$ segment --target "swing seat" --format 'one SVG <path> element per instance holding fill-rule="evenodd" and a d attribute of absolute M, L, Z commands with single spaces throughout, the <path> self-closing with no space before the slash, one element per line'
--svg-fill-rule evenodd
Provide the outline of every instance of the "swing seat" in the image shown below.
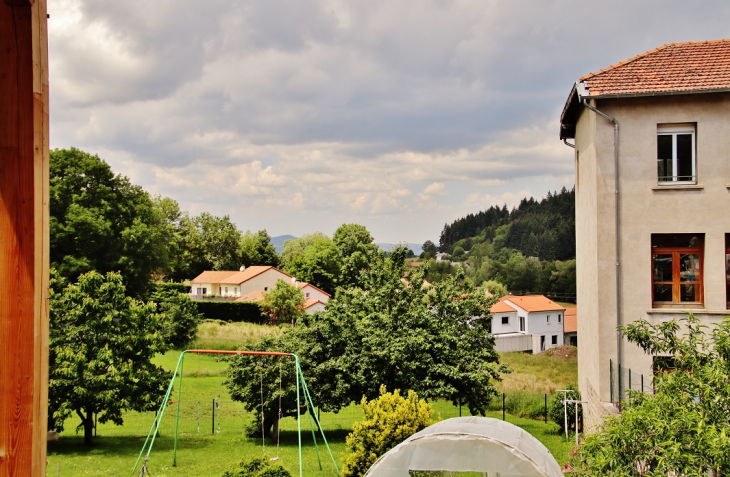
<path fill-rule="evenodd" d="M 271 462 L 278 461 L 279 459 L 278 455 L 277 457 L 273 457 L 268 460 Z"/>

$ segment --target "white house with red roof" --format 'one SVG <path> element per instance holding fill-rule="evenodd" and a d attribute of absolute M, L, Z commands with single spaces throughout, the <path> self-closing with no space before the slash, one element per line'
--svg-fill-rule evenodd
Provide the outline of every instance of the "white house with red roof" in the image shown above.
<path fill-rule="evenodd" d="M 536 353 L 564 344 L 564 316 L 565 308 L 542 295 L 520 296 L 510 295 L 503 297 L 489 309 L 492 316 L 492 333 L 496 338 L 495 348 L 500 352 L 529 351 Z"/>
<path fill-rule="evenodd" d="M 311 314 L 317 311 L 323 311 L 325 305 L 331 296 L 317 287 L 309 283 L 296 281 L 296 278 L 272 266 L 253 266 L 249 267 L 243 267 L 238 271 L 205 271 L 191 281 L 191 299 L 198 300 L 213 298 L 229 301 L 242 301 L 255 302 L 261 300 L 266 292 L 274 288 L 278 280 L 283 280 L 302 290 L 305 297 L 305 308 L 307 313 Z"/>

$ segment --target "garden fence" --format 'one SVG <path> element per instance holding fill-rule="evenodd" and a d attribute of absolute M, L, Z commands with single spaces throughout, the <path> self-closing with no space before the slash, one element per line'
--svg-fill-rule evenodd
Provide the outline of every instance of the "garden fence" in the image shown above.
<path fill-rule="evenodd" d="M 638 373 L 630 368 L 621 365 L 611 360 L 609 361 L 610 370 L 610 398 L 612 403 L 616 404 L 628 397 L 628 391 L 631 390 L 643 392 L 653 393 L 653 375 L 647 375 Z"/>

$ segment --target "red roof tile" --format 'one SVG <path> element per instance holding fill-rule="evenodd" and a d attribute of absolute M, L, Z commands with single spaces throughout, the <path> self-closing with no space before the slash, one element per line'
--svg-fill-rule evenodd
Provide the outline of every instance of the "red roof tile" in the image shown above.
<path fill-rule="evenodd" d="M 489 309 L 490 313 L 503 313 L 514 312 L 517 310 L 512 307 L 503 301 L 504 297 L 492 305 Z"/>
<path fill-rule="evenodd" d="M 566 307 L 564 314 L 564 332 L 567 333 L 573 332 L 577 332 L 577 307 Z"/>
<path fill-rule="evenodd" d="M 546 297 L 542 295 L 518 296 L 509 295 L 504 298 L 507 302 L 518 306 L 528 312 L 555 311 L 561 311 L 566 309 Z"/>
<path fill-rule="evenodd" d="M 730 39 L 710 41 L 677 43 L 670 43 L 593 73 L 584 76 L 580 79 L 586 86 L 590 96 L 685 92 L 730 89 Z"/>

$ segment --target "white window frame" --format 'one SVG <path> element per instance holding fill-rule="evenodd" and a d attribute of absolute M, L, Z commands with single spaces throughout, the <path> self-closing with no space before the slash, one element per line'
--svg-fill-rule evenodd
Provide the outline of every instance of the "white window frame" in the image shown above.
<path fill-rule="evenodd" d="M 502 316 L 502 325 L 509 325 L 509 316 Z M 506 318 L 506 323 L 505 321 Z"/>
<path fill-rule="evenodd" d="M 550 315 L 548 315 L 550 314 L 546 315 L 547 320 L 546 321 L 547 324 L 550 324 Z"/>
<path fill-rule="evenodd" d="M 560 324 L 562 322 L 561 317 L 562 319 L 562 315 L 560 313 L 557 315 L 558 323 Z"/>
<path fill-rule="evenodd" d="M 664 179 L 658 176 L 658 169 L 657 172 L 658 185 L 668 185 L 697 184 L 696 136 L 696 125 L 691 123 L 683 123 L 681 124 L 659 124 L 657 127 L 657 141 L 660 136 L 672 136 L 672 167 L 671 176 L 666 176 Z M 677 134 L 690 134 L 692 142 L 691 148 L 692 180 L 677 180 L 678 174 L 677 147 Z"/>

